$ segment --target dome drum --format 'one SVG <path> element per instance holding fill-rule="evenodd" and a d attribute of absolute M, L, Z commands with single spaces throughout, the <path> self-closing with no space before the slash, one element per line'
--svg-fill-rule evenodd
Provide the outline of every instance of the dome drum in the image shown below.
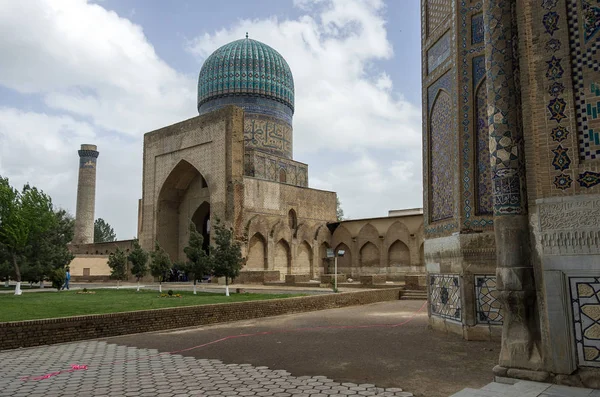
<path fill-rule="evenodd" d="M 294 84 L 291 71 L 285 59 L 274 49 L 260 42 L 246 38 L 229 43 L 215 50 L 205 61 L 200 71 L 198 83 L 198 113 L 202 115 L 230 105 L 238 106 L 244 109 L 244 132 L 245 146 L 273 155 L 292 160 L 292 144 L 293 138 L 292 121 L 294 110 Z"/>

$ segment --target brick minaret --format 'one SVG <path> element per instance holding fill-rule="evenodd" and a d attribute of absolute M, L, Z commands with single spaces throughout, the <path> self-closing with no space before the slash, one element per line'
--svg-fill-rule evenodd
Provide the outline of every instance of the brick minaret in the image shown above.
<path fill-rule="evenodd" d="M 74 244 L 80 244 L 93 243 L 94 239 L 95 192 L 96 182 L 96 164 L 99 153 L 96 145 L 82 144 L 81 148 L 78 152 L 80 158 L 77 194 L 77 201 L 74 240 Z"/>

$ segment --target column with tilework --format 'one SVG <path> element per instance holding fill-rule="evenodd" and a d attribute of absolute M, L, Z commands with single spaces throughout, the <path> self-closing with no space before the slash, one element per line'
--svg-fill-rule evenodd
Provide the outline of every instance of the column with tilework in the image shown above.
<path fill-rule="evenodd" d="M 485 52 L 487 76 L 486 82 L 487 86 L 490 156 L 494 204 L 493 206 L 497 261 L 497 287 L 503 302 L 504 320 L 500 358 L 500 366 L 538 370 L 542 367 L 542 359 L 539 352 L 539 331 L 535 284 L 532 264 L 528 222 L 523 143 L 520 108 L 520 90 L 518 81 L 517 26 L 515 17 L 517 0 L 485 0 L 483 10 L 485 22 Z"/>

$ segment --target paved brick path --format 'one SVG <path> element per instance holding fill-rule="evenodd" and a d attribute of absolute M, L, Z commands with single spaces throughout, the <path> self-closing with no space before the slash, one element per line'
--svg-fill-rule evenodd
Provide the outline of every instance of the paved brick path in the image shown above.
<path fill-rule="evenodd" d="M 361 396 L 386 396 L 409 397 L 413 395 L 398 388 L 379 388 L 371 384 L 338 383 L 323 376 L 307 376 L 295 377 L 283 370 L 271 370 L 263 366 L 256 367 L 249 364 L 225 364 L 218 360 L 200 359 L 173 354 L 161 353 L 157 350 L 129 347 L 98 341 L 88 341 L 51 346 L 0 352 L 0 394 L 14 396 L 158 396 L 257 396 L 298 397 L 307 396 L 316 397 L 352 395 Z"/>

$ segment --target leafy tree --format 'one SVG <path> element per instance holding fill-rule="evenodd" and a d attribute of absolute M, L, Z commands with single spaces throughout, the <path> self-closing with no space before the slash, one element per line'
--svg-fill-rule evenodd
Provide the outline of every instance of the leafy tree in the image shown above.
<path fill-rule="evenodd" d="M 203 276 L 211 274 L 214 264 L 213 257 L 203 249 L 204 240 L 202 235 L 197 231 L 195 226 L 192 222 L 190 225 L 190 234 L 188 246 L 184 248 L 184 253 L 186 254 L 188 261 L 185 265 L 185 271 L 189 278 L 193 278 L 194 294 L 197 294 L 197 280 L 202 278 Z"/>
<path fill-rule="evenodd" d="M 133 275 L 137 278 L 137 292 L 139 292 L 140 286 L 140 279 L 144 277 L 148 272 L 148 268 L 147 264 L 149 257 L 148 252 L 144 251 L 141 247 L 138 240 L 134 238 L 133 245 L 133 250 L 129 253 L 128 260 L 132 263 L 131 271 Z"/>
<path fill-rule="evenodd" d="M 54 218 L 49 228 L 38 236 L 36 240 L 30 242 L 27 251 L 27 262 L 23 273 L 24 278 L 31 282 L 38 282 L 42 283 L 45 279 L 53 279 L 56 269 L 65 269 L 70 263 L 74 257 L 68 248 L 68 243 L 72 240 L 74 233 L 74 218 L 66 211 L 61 209 L 53 213 Z"/>
<path fill-rule="evenodd" d="M 336 209 L 337 221 L 342 221 L 344 218 L 344 212 L 341 206 L 341 201 L 340 203 L 339 197 L 336 196 Z"/>
<path fill-rule="evenodd" d="M 5 281 L 5 287 L 8 287 L 10 278 L 13 277 L 14 271 L 9 261 L 9 258 L 5 251 L 0 247 L 0 281 Z"/>
<path fill-rule="evenodd" d="M 108 265 L 111 269 L 111 273 L 110 278 L 117 280 L 117 288 L 119 288 L 119 281 L 127 279 L 127 257 L 124 252 L 124 251 L 117 247 L 114 252 L 110 253 L 108 261 Z"/>
<path fill-rule="evenodd" d="M 0 177 L 0 246 L 8 255 L 9 259 L 12 263 L 17 284 L 15 295 L 21 295 L 21 268 L 27 261 L 27 253 L 31 254 L 31 250 L 27 251 L 32 243 L 39 240 L 53 225 L 56 220 L 50 197 L 34 187 L 25 185 L 21 192 L 11 187 L 7 178 Z"/>
<path fill-rule="evenodd" d="M 113 228 L 105 221 L 101 218 L 97 218 L 94 223 L 94 243 L 112 242 L 116 240 L 116 235 Z"/>
<path fill-rule="evenodd" d="M 213 272 L 216 277 L 225 277 L 226 285 L 226 296 L 229 296 L 229 279 L 233 279 L 238 276 L 243 264 L 241 252 L 241 243 L 233 239 L 233 230 L 222 225 L 218 217 L 213 228 L 215 235 L 215 246 L 211 250 L 214 256 L 214 263 Z"/>
<path fill-rule="evenodd" d="M 166 251 L 156 242 L 155 249 L 151 254 L 152 262 L 151 260 L 150 269 L 151 275 L 159 280 L 159 292 L 162 293 L 162 283 L 167 272 L 171 269 L 172 265 L 171 259 Z"/>

